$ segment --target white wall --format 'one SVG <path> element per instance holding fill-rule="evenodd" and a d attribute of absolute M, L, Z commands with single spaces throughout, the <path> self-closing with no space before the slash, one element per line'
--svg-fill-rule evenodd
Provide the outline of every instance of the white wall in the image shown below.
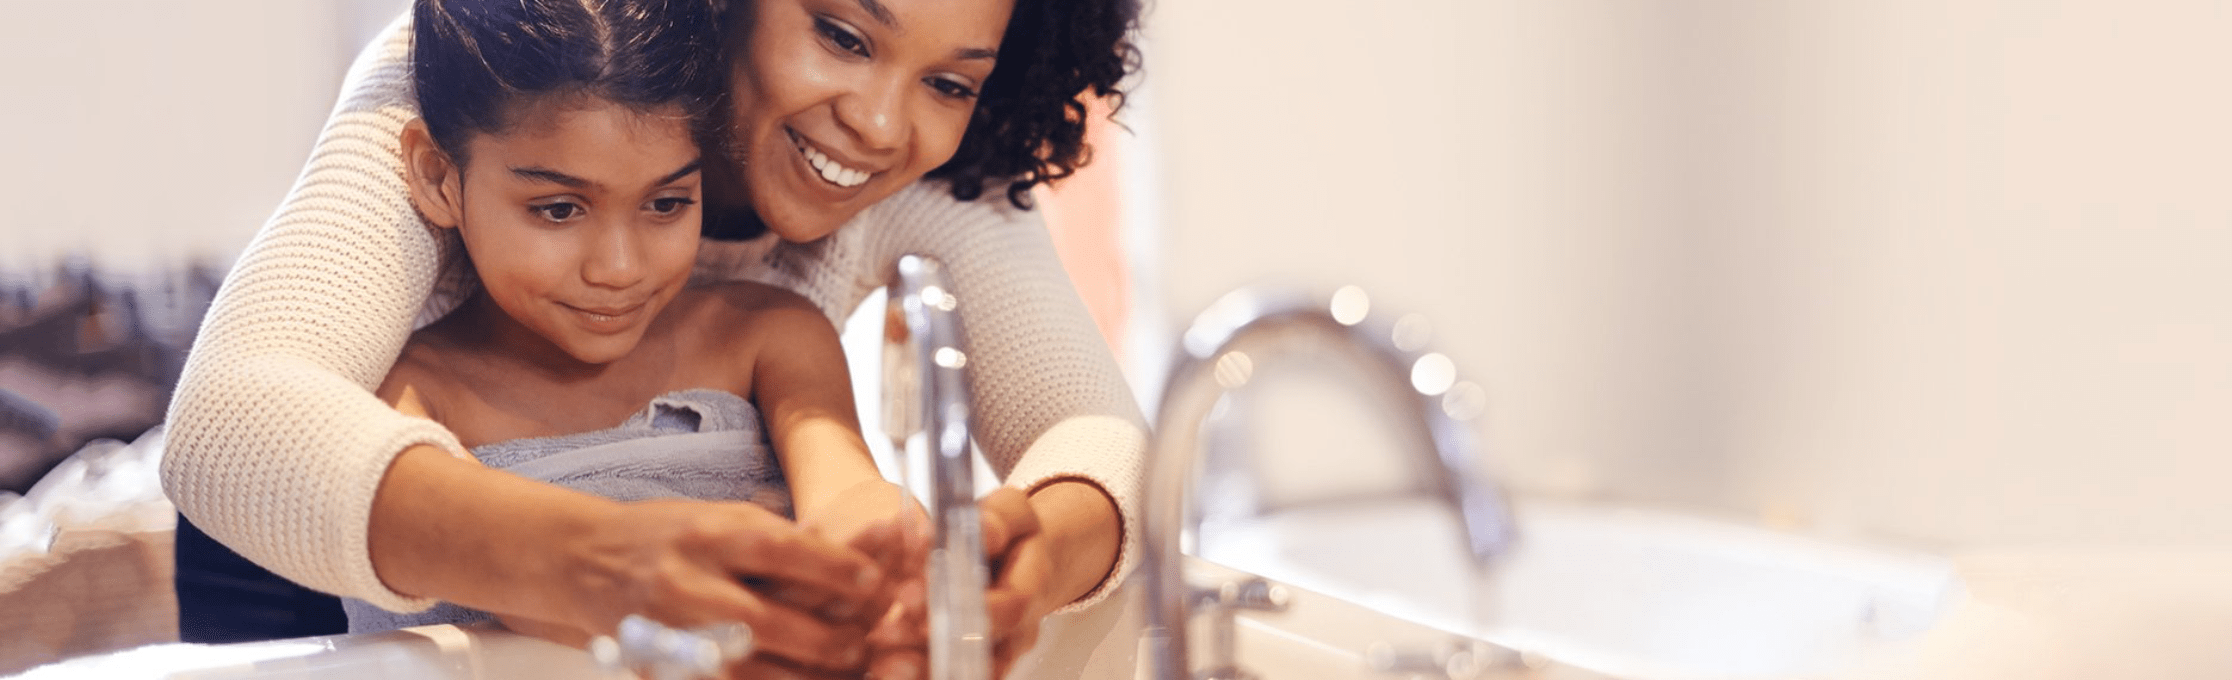
<path fill-rule="evenodd" d="M 44 269 L 62 255 L 84 255 L 102 269 L 129 270 L 200 260 L 227 265 L 285 195 L 336 96 L 343 70 L 369 35 L 367 26 L 393 18 L 404 4 L 399 0 L 103 0 L 99 2 L 9 2 L 0 25 L 0 88 L 8 103 L 0 112 L 0 238 L 0 270 Z"/>
<path fill-rule="evenodd" d="M 1149 73 L 1160 180 L 1162 302 L 1177 320 L 1230 288 L 1267 278 L 1364 285 L 1389 305 L 1433 316 L 1439 345 L 1491 393 L 1491 437 L 1516 483 L 1533 491 L 1692 505 L 1818 529 L 1852 531 L 1929 544 L 2232 540 L 2232 506 L 2211 501 L 2232 470 L 2232 369 L 2232 191 L 2232 93 L 2219 84 L 2232 55 L 2222 3 L 2184 0 L 2151 3 L 1883 0 L 1848 2 L 1574 0 L 1164 1 L 1150 18 Z"/>

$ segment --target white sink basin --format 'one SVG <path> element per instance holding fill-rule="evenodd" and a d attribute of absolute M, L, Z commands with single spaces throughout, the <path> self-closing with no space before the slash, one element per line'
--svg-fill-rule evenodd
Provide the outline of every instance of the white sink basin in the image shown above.
<path fill-rule="evenodd" d="M 1247 522 L 1205 527 L 1198 545 L 1208 560 L 1360 604 L 1395 617 L 1477 637 L 1613 676 L 1640 679 L 1793 677 L 1835 671 L 1888 643 L 1917 637 L 1938 620 L 1961 589 L 1951 561 L 1934 556 L 1846 545 L 1691 517 L 1612 507 L 1534 503 L 1520 506 L 1521 548 L 1494 569 L 1493 580 L 1476 578 L 1457 546 L 1456 522 L 1441 508 L 1422 501 L 1398 500 L 1291 511 Z"/>
<path fill-rule="evenodd" d="M 150 646 L 41 667 L 18 677 L 22 680 L 100 679 L 117 680 L 165 678 L 171 680 L 382 680 L 392 678 L 439 680 L 472 680 L 496 678 L 531 678 L 535 680 L 626 680 L 632 675 L 602 673 L 587 652 L 503 631 L 435 625 L 386 632 L 222 645 L 172 644 Z"/>

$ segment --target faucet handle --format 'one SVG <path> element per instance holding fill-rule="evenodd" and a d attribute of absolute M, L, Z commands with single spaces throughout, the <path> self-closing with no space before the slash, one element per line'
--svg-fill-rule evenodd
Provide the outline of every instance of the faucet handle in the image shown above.
<path fill-rule="evenodd" d="M 615 636 L 598 636 L 591 641 L 589 650 L 601 669 L 608 673 L 636 669 L 652 680 L 678 680 L 721 676 L 727 666 L 748 656 L 755 649 L 755 639 L 750 628 L 742 623 L 719 624 L 689 629 L 674 629 L 640 615 L 628 615 L 620 624 Z"/>
<path fill-rule="evenodd" d="M 905 451 L 907 439 L 923 430 L 923 402 L 921 372 L 915 352 L 911 346 L 912 334 L 907 324 L 902 296 L 895 294 L 887 299 L 882 350 L 882 428 L 893 443 L 894 451 Z"/>
<path fill-rule="evenodd" d="M 1422 676 L 1448 678 L 1452 680 L 1470 680 L 1489 677 L 1497 672 L 1526 668 L 1522 655 L 1512 650 L 1482 641 L 1466 638 L 1453 638 L 1427 649 L 1404 649 L 1385 642 L 1374 643 L 1366 649 L 1365 661 L 1375 673 L 1415 678 Z"/>
<path fill-rule="evenodd" d="M 1282 612 L 1287 610 L 1292 598 L 1286 587 L 1261 577 L 1243 579 L 1224 582 L 1213 588 L 1196 588 L 1192 590 L 1193 606 L 1196 610 L 1214 607 L 1230 611 Z"/>

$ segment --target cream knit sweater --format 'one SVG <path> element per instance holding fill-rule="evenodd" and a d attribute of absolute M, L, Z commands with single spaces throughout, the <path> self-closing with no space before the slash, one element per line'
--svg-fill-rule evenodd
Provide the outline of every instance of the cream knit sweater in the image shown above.
<path fill-rule="evenodd" d="M 367 528 L 376 487 L 395 455 L 412 444 L 434 445 L 464 456 L 457 439 L 438 423 L 397 413 L 372 395 L 412 331 L 453 306 L 464 286 L 456 276 L 437 276 L 458 250 L 454 238 L 419 221 L 400 173 L 399 131 L 415 114 L 408 67 L 409 25 L 406 16 L 360 54 L 343 85 L 340 100 L 292 192 L 235 264 L 208 313 L 171 405 L 162 484 L 180 510 L 206 532 L 259 564 L 307 586 L 405 612 L 432 604 L 385 588 L 369 561 Z M 823 241 L 799 246 L 768 237 L 741 243 L 706 242 L 696 272 L 701 279 L 748 278 L 795 289 L 840 324 L 867 294 L 890 281 L 897 257 L 913 252 L 944 262 L 970 342 L 974 438 L 1007 485 L 1028 489 L 1055 479 L 1084 479 L 1096 483 L 1117 501 L 1126 538 L 1115 575 L 1079 606 L 1103 598 L 1135 559 L 1144 423 L 1114 360 L 1060 266 L 1038 214 L 1012 209 L 998 190 L 975 202 L 956 202 L 939 183 L 924 181 L 870 208 Z"/>

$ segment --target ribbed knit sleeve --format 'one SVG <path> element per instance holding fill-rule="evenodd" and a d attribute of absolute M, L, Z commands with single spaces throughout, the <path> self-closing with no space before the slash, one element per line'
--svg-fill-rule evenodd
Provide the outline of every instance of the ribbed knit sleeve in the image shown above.
<path fill-rule="evenodd" d="M 912 252 L 936 258 L 946 266 L 968 342 L 968 371 L 972 385 L 971 433 L 988 462 L 1008 486 L 1029 489 L 1066 478 L 1090 481 L 1109 493 L 1121 514 L 1123 540 L 1114 574 L 1072 609 L 1099 602 L 1130 571 L 1135 559 L 1146 430 L 1138 406 L 1110 350 L 1063 269 L 1040 214 L 1011 207 L 1000 190 L 974 202 L 955 201 L 944 183 L 926 180 L 868 209 L 823 241 L 807 244 L 776 243 L 766 238 L 746 244 L 708 244 L 700 275 L 728 274 L 787 287 L 814 301 L 840 326 L 870 292 L 895 280 L 897 258 Z"/>
<path fill-rule="evenodd" d="M 399 21 L 361 55 L 344 83 L 342 96 L 291 193 L 232 268 L 203 323 L 170 407 L 162 477 L 165 490 L 183 514 L 217 540 L 281 575 L 318 590 L 367 600 L 398 612 L 422 609 L 432 601 L 402 596 L 385 587 L 374 572 L 368 549 L 368 526 L 374 492 L 396 454 L 413 444 L 430 444 L 463 454 L 455 436 L 433 421 L 401 415 L 372 395 L 398 355 L 438 278 L 445 242 L 415 216 L 400 170 L 399 130 L 416 115 L 406 66 L 410 31 Z"/>

